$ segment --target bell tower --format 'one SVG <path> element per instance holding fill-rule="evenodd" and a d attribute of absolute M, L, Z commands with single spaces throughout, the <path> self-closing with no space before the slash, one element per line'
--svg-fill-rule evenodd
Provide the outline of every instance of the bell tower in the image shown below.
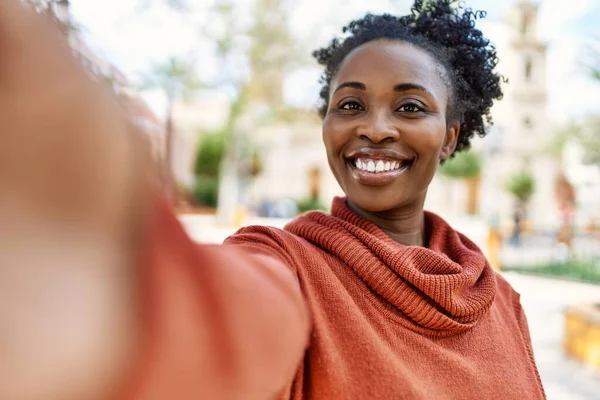
<path fill-rule="evenodd" d="M 510 62 L 504 64 L 509 82 L 505 89 L 506 100 L 511 103 L 513 122 L 506 141 L 518 142 L 518 149 L 511 145 L 511 150 L 526 157 L 531 156 L 533 151 L 540 148 L 540 144 L 547 141 L 549 133 L 546 127 L 547 115 L 546 62 L 547 44 L 540 39 L 537 32 L 538 20 L 538 5 L 530 1 L 520 1 L 514 7 L 510 16 L 510 30 L 508 55 Z"/>
<path fill-rule="evenodd" d="M 545 148 L 553 133 L 553 127 L 547 112 L 548 99 L 546 78 L 547 60 L 547 44 L 538 36 L 538 17 L 539 5 L 529 0 L 520 0 L 511 9 L 506 20 L 506 39 L 499 54 L 500 62 L 497 70 L 509 80 L 503 86 L 504 98 L 494 106 L 493 115 L 495 124 L 487 137 L 483 141 L 486 156 L 482 191 L 483 201 L 483 211 L 486 216 L 498 216 L 504 220 L 510 220 L 515 201 L 504 189 L 504 184 L 509 176 L 516 171 L 527 169 L 535 178 L 535 192 L 528 206 L 527 218 L 534 226 L 547 227 L 556 224 L 557 210 L 554 200 L 554 180 L 558 169 L 558 162 L 544 152 Z"/>

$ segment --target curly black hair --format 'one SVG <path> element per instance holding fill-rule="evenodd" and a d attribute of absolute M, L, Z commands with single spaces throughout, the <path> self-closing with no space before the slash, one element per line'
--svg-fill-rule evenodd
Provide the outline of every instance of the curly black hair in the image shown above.
<path fill-rule="evenodd" d="M 325 69 L 320 81 L 323 86 L 320 93 L 321 103 L 319 114 L 324 118 L 329 107 L 330 84 L 340 65 L 348 54 L 361 45 L 374 40 L 383 39 L 394 39 L 413 44 L 428 52 L 438 61 L 445 71 L 446 84 L 450 92 L 448 110 L 449 120 L 460 121 L 461 127 L 456 151 L 468 149 L 472 138 L 475 134 L 481 137 L 486 135 L 487 129 L 492 123 L 490 111 L 494 99 L 502 99 L 501 76 L 495 72 L 498 61 L 496 50 L 475 26 L 475 21 L 486 16 L 485 11 L 473 11 L 456 0 L 415 0 L 409 15 L 397 17 L 388 14 L 378 15 L 368 14 L 362 18 L 351 22 L 343 28 L 344 37 L 332 39 L 328 47 L 314 51 L 313 56 Z"/>

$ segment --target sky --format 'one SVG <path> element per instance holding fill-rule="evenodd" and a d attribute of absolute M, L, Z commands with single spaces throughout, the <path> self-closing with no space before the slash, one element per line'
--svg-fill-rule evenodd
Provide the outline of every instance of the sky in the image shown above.
<path fill-rule="evenodd" d="M 212 43 L 201 39 L 203 31 L 223 28 L 215 25 L 207 9 L 214 0 L 190 0 L 191 11 L 181 15 L 160 4 L 161 0 L 71 0 L 73 17 L 81 24 L 81 31 L 89 44 L 99 55 L 108 59 L 133 81 L 154 64 L 174 55 L 192 55 L 197 62 L 200 76 L 209 79 L 219 72 L 219 66 L 214 62 Z M 590 53 L 589 48 L 595 38 L 600 44 L 600 0 L 538 0 L 540 7 L 538 30 L 540 38 L 548 43 L 547 70 L 547 85 L 549 97 L 548 114 L 560 122 L 588 114 L 600 112 L 600 83 L 594 82 L 587 76 L 584 64 Z M 307 54 L 313 49 L 325 45 L 350 20 L 361 16 L 367 11 L 403 14 L 409 11 L 409 0 L 301 0 L 288 3 L 290 12 L 288 23 L 293 36 L 307 48 Z M 285 85 L 285 101 L 300 106 L 313 107 L 317 102 L 319 69 L 315 63 L 291 73 Z M 486 10 L 489 16 L 477 26 L 499 47 L 506 38 L 506 17 L 509 10 L 519 0 L 466 0 L 466 6 Z M 161 116 L 165 101 L 159 92 L 151 92 L 143 95 L 154 110 Z M 239 0 L 241 16 L 249 16 L 251 0 Z M 145 1 L 150 6 L 142 11 L 139 5 Z"/>

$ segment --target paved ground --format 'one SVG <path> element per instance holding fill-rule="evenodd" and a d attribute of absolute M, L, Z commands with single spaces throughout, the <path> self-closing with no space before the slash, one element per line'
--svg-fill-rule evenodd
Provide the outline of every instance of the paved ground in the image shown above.
<path fill-rule="evenodd" d="M 515 273 L 506 273 L 505 276 L 522 296 L 522 303 L 528 317 L 534 350 L 540 372 L 549 400 L 600 400 L 600 376 L 595 375 L 563 355 L 562 348 L 563 326 L 564 322 L 562 311 L 569 305 L 593 302 L 600 303 L 600 285 L 588 285 L 565 281 L 526 276 Z M 192 237 L 200 242 L 218 243 L 234 232 L 236 228 L 216 226 L 212 217 L 206 216 L 182 216 L 182 222 Z M 461 230 L 476 240 L 483 241 L 484 235 L 483 230 L 466 226 Z M 250 223 L 283 226 L 286 221 L 280 220 L 256 220 L 247 222 Z"/>
<path fill-rule="evenodd" d="M 528 318 L 536 360 L 549 400 L 600 400 L 600 375 L 594 373 L 565 357 L 561 347 L 564 327 L 563 310 L 569 305 L 594 302 L 600 303 L 600 286 L 583 284 L 565 281 L 526 276 L 508 272 L 505 276 L 522 297 L 522 303 Z"/>

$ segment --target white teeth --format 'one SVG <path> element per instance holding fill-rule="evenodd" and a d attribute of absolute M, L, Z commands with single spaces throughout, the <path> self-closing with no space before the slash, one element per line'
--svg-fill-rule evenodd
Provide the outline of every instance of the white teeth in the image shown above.
<path fill-rule="evenodd" d="M 380 160 L 360 159 L 356 159 L 355 164 L 356 168 L 361 170 L 370 172 L 375 173 L 398 170 L 403 165 L 399 162 L 393 162 Z"/>

